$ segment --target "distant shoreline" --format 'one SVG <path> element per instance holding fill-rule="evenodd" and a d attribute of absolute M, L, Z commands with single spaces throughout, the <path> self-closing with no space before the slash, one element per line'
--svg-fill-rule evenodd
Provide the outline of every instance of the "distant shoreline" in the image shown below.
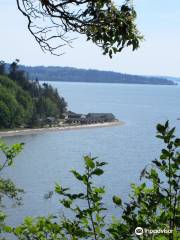
<path fill-rule="evenodd" d="M 159 86 L 177 86 L 179 82 L 175 82 L 174 80 L 174 82 L 169 84 L 167 83 L 151 83 L 135 82 L 120 82 L 104 81 L 100 82 L 94 81 L 82 81 L 74 80 L 76 81 L 60 80 L 39 80 L 39 82 L 44 82 L 42 83 L 46 82 L 50 83 L 54 82 L 59 83 L 80 83 L 97 84 L 116 84 L 133 85 L 142 85 Z"/>
<path fill-rule="evenodd" d="M 6 131 L 0 131 L 0 137 L 6 137 L 19 136 L 36 134 L 50 132 L 56 131 L 54 132 L 61 131 L 74 130 L 78 130 L 92 128 L 108 127 L 122 125 L 126 124 L 122 121 L 117 120 L 112 122 L 99 123 L 93 124 L 75 125 L 60 126 L 54 127 L 41 128 L 27 129 L 10 130 Z"/>
<path fill-rule="evenodd" d="M 91 69 L 83 69 L 70 67 L 50 66 L 44 67 L 46 66 L 25 66 L 21 65 L 19 68 L 28 73 L 31 79 L 36 79 L 37 77 L 39 81 L 50 81 L 48 80 L 60 82 L 72 82 L 105 83 L 112 83 L 137 84 L 170 85 L 175 85 L 174 81 L 169 79 L 167 78 L 169 77 L 150 76 L 146 76 L 134 74 L 130 74 L 118 72 L 101 70 Z"/>

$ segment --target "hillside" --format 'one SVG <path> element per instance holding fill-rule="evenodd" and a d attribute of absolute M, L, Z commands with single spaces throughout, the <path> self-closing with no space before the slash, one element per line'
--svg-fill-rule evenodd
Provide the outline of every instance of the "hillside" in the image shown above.
<path fill-rule="evenodd" d="M 23 124 L 27 124 L 32 115 L 33 111 L 33 102 L 28 92 L 24 91 L 17 83 L 6 76 L 0 75 L 0 128 L 13 128 L 19 126 Z"/>
<path fill-rule="evenodd" d="M 64 117 L 64 114 L 66 111 L 67 104 L 63 97 L 59 96 L 58 91 L 50 85 L 45 82 L 42 86 L 37 80 L 35 81 L 29 80 L 24 71 L 19 69 L 18 65 L 18 61 L 14 61 L 9 67 L 8 72 L 6 71 L 4 62 L 0 62 L 0 129 L 4 129 L 31 127 L 42 127 L 48 123 Z"/>
<path fill-rule="evenodd" d="M 135 84 L 143 84 L 164 85 L 173 85 L 176 84 L 172 81 L 162 77 L 151 77 L 125 74 L 109 71 L 89 70 L 81 69 L 66 67 L 59 67 L 51 66 L 47 67 L 41 66 L 32 67 L 26 66 L 21 66 L 21 69 L 27 72 L 28 72 L 30 79 L 34 79 L 38 78 L 39 81 L 60 81 L 75 82 L 106 83 L 114 83 Z"/>

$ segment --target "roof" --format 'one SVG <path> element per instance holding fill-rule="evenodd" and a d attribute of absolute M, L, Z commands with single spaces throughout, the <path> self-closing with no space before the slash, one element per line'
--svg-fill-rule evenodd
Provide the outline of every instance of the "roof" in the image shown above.
<path fill-rule="evenodd" d="M 115 118 L 115 116 L 111 113 L 88 113 L 87 115 L 88 119 L 89 117 L 92 118 L 105 118 L 103 117 L 107 118 L 105 117 L 110 118 Z"/>
<path fill-rule="evenodd" d="M 73 118 L 77 118 L 75 119 L 80 118 L 84 118 L 86 116 L 84 114 L 80 114 L 72 113 L 74 114 L 70 114 L 69 113 L 68 118 L 72 119 Z"/>

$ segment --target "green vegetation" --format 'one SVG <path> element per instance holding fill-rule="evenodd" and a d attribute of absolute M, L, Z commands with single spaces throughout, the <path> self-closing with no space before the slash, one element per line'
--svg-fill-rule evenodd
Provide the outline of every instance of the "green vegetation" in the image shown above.
<path fill-rule="evenodd" d="M 13 81 L 9 78 L 6 76 L 1 75 L 0 78 L 0 128 L 14 128 L 23 124 L 28 124 L 33 112 L 33 103 L 32 99 L 29 94 L 25 91 Z"/>
<path fill-rule="evenodd" d="M 71 172 L 74 176 L 82 185 L 82 191 L 73 194 L 69 188 L 65 188 L 60 184 L 56 184 L 55 191 L 60 197 L 60 203 L 67 211 L 67 215 L 60 216 L 39 217 L 35 219 L 29 217 L 25 218 L 24 223 L 15 228 L 7 227 L 3 227 L 2 230 L 15 235 L 20 240 L 76 240 L 81 239 L 100 240 L 104 239 L 111 240 L 134 240 L 138 239 L 155 240 L 178 240 L 180 236 L 178 230 L 180 226 L 179 216 L 180 212 L 180 202 L 179 185 L 180 177 L 179 173 L 180 157 L 180 139 L 174 136 L 175 128 L 170 129 L 168 121 L 163 125 L 157 124 L 157 137 L 163 141 L 164 147 L 161 152 L 160 158 L 155 160 L 141 172 L 140 179 L 144 179 L 140 185 L 132 184 L 132 192 L 129 197 L 129 202 L 124 203 L 119 196 L 114 196 L 112 200 L 119 211 L 120 218 L 112 217 L 112 221 L 106 218 L 107 212 L 103 198 L 105 191 L 104 186 L 95 186 L 96 178 L 104 173 L 103 167 L 107 163 L 98 161 L 98 159 L 87 156 L 84 157 L 84 161 L 85 169 L 83 173 L 72 170 Z M 135 229 L 140 226 L 144 231 L 142 235 L 135 235 Z M 169 233 L 161 233 L 160 230 L 168 232 Z"/>
<path fill-rule="evenodd" d="M 9 67 L 8 73 L 6 73 L 6 66 L 4 62 L 0 61 L 0 129 L 23 127 L 30 127 L 43 126 L 46 122 L 47 118 L 50 117 L 56 119 L 63 118 L 63 114 L 65 113 L 67 105 L 63 97 L 60 97 L 56 89 L 55 89 L 50 85 L 45 83 L 41 86 L 37 79 L 34 81 L 29 80 L 27 74 L 23 71 L 18 69 L 18 60 L 15 60 Z"/>
<path fill-rule="evenodd" d="M 135 21 L 136 19 L 136 14 L 132 2 L 129 0 L 125 0 L 123 4 L 119 6 L 111 0 L 86 0 L 82 1 L 76 0 L 71 1 L 65 0 L 64 1 L 58 0 L 54 1 L 42 0 L 38 1 L 30 0 L 16 0 L 18 8 L 27 19 L 28 23 L 28 28 L 30 32 L 41 47 L 43 51 L 48 51 L 53 54 L 58 55 L 62 54 L 58 49 L 67 45 L 71 45 L 73 38 L 69 33 L 77 33 L 86 36 L 88 41 L 91 41 L 103 50 L 103 54 L 107 54 L 111 59 L 113 54 L 120 52 L 126 47 L 130 46 L 134 50 L 139 47 L 139 43 L 143 38 L 137 29 Z"/>

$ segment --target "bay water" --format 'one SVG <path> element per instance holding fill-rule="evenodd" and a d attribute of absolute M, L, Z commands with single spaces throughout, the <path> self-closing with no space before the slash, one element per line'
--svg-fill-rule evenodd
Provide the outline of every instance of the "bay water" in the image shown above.
<path fill-rule="evenodd" d="M 163 123 L 169 119 L 171 126 L 176 126 L 177 135 L 180 135 L 180 121 L 176 119 L 180 117 L 180 86 L 127 85 L 119 84 L 69 83 L 51 82 L 52 85 L 57 88 L 60 94 L 65 97 L 70 110 L 77 113 L 102 112 L 111 112 L 120 120 L 125 121 L 124 125 L 101 128 L 51 132 L 23 136 L 7 137 L 3 139 L 9 144 L 25 142 L 24 150 L 15 160 L 14 166 L 5 170 L 4 175 L 10 178 L 15 182 L 17 186 L 24 189 L 25 193 L 23 197 L 23 205 L 19 207 L 13 208 L 9 207 L 5 210 L 8 214 L 8 221 L 15 226 L 23 221 L 24 216 L 35 216 L 62 213 L 63 210 L 59 203 L 59 197 L 55 195 L 49 200 L 44 200 L 44 194 L 54 189 L 55 183 L 60 182 L 63 186 L 70 187 L 76 192 L 81 191 L 81 186 L 73 177 L 69 170 L 76 169 L 81 172 L 83 171 L 83 165 L 82 156 L 89 154 L 92 156 L 97 156 L 100 160 L 108 162 L 103 176 L 97 178 L 96 183 L 106 187 L 106 195 L 105 197 L 106 205 L 110 212 L 116 213 L 117 209 L 114 209 L 111 198 L 115 194 L 119 195 L 126 201 L 130 190 L 130 183 L 139 181 L 139 176 L 142 169 L 159 155 L 162 145 L 161 141 L 155 138 L 156 132 L 155 128 L 157 123 Z"/>

